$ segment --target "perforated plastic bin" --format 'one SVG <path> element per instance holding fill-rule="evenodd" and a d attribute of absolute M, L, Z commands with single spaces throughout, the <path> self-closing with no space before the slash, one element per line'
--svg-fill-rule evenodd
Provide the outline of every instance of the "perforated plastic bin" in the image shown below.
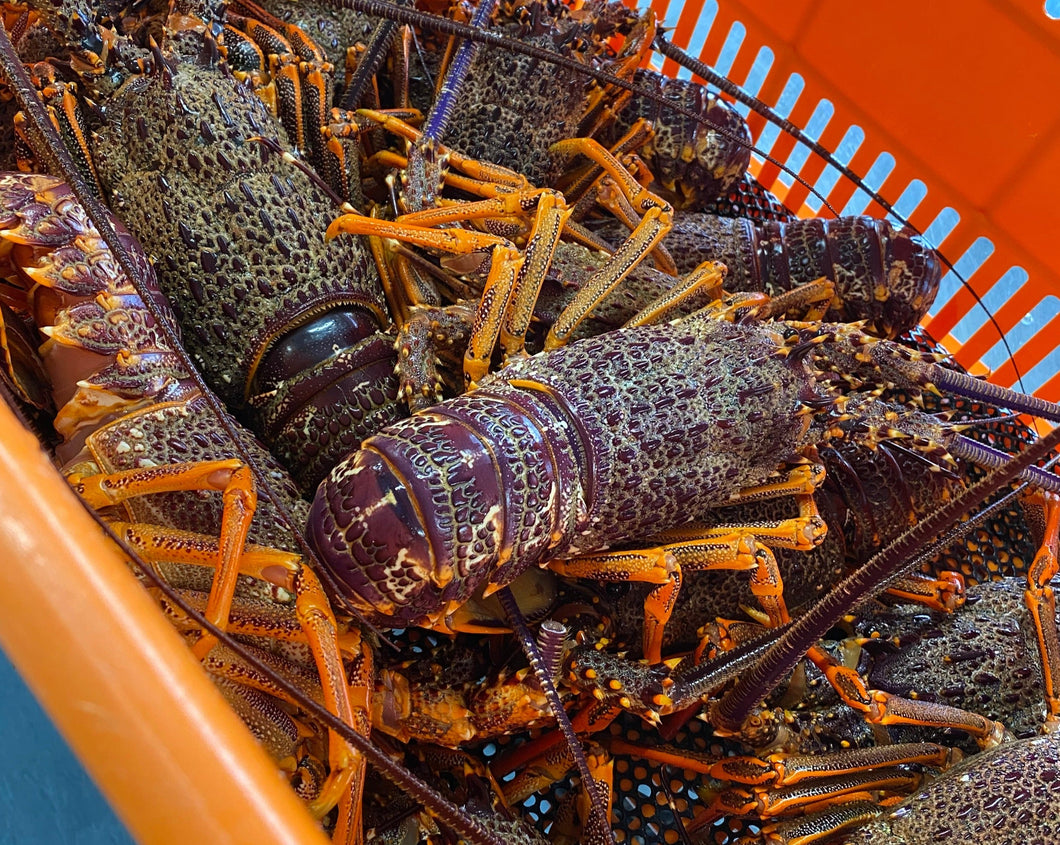
<path fill-rule="evenodd" d="M 952 260 L 1009 336 L 1010 362 L 994 327 L 951 273 L 925 326 L 971 369 L 989 365 L 998 384 L 1015 384 L 1017 365 L 1027 389 L 1049 399 L 1060 399 L 1058 277 L 1054 210 L 1060 193 L 1060 25 L 1040 3 L 896 0 L 884 4 L 768 0 L 655 5 L 673 39 L 789 117 L 856 170 Z M 0 404 L 0 508 L 6 517 L 0 531 L 6 562 L 0 569 L 0 642 L 135 837 L 143 841 L 253 841 L 257 843 L 323 841 L 321 835 L 257 745 L 230 711 L 27 432 Z M 750 121 L 757 143 L 803 176 L 840 212 L 884 212 L 814 156 L 752 114 Z M 752 172 L 800 215 L 815 214 L 821 203 L 772 165 L 756 160 Z"/>

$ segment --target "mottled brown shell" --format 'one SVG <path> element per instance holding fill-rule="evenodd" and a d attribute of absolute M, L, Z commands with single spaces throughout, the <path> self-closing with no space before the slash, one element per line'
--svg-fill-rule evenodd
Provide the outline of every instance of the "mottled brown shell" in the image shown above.
<path fill-rule="evenodd" d="M 321 310 L 341 303 L 361 306 L 385 326 L 388 320 L 374 263 L 355 237 L 325 242 L 324 231 L 337 209 L 322 188 L 272 148 L 288 148 L 283 130 L 251 90 L 236 81 L 210 51 L 202 33 L 185 32 L 165 63 L 156 54 L 152 74 L 131 79 L 106 106 L 107 121 L 97 134 L 94 152 L 111 204 L 155 261 L 161 287 L 183 324 L 187 349 L 211 385 L 230 407 L 243 407 L 253 370 L 267 349 L 283 332 Z M 187 56 L 197 44 L 202 59 Z"/>
<path fill-rule="evenodd" d="M 1060 735 L 1054 733 L 999 746 L 970 758 L 949 770 L 903 803 L 890 810 L 879 820 L 863 827 L 846 838 L 848 845 L 875 845 L 884 841 L 890 845 L 942 845 L 972 843 L 979 845 L 1056 845 L 1060 838 Z"/>

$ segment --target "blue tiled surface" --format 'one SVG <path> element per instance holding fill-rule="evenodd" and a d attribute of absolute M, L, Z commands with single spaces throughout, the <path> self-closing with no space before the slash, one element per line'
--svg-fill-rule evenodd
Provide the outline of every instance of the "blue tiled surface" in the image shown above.
<path fill-rule="evenodd" d="M 0 845 L 31 843 L 70 843 L 74 845 L 132 845 L 132 840 L 37 703 L 8 659 L 0 652 L 0 752 L 4 764 L 0 768 Z"/>

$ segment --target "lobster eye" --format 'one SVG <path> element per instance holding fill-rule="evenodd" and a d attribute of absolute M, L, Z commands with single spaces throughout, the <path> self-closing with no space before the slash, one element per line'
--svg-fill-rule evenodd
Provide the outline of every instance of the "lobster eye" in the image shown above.
<path fill-rule="evenodd" d="M 338 350 L 348 348 L 373 335 L 378 329 L 377 323 L 373 317 L 359 308 L 351 307 L 331 311 L 290 331 L 271 347 L 261 361 L 253 377 L 251 388 L 251 394 L 263 393 L 276 388 L 280 383 L 330 357 Z"/>

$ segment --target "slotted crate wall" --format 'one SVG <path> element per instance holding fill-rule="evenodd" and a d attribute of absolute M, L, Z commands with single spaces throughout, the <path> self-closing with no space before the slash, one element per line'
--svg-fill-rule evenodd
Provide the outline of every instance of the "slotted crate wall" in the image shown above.
<path fill-rule="evenodd" d="M 1027 390 L 1049 399 L 1060 399 L 1060 289 L 1055 230 L 1060 188 L 1060 25 L 1060 4 L 967 0 L 925 3 L 908 0 L 879 4 L 779 0 L 669 3 L 661 0 L 652 4 L 674 41 L 776 109 L 860 175 L 941 250 L 993 314 L 997 327 L 954 273 L 947 274 L 925 327 L 973 371 L 993 368 L 992 382 L 1015 386 L 1018 371 Z M 887 213 L 803 145 L 752 113 L 748 118 L 756 143 L 818 190 L 838 213 Z M 828 214 L 816 197 L 776 166 L 757 157 L 751 166 L 760 181 L 801 216 Z M 671 75 L 679 70 L 669 59 L 660 66 Z M 1013 360 L 999 338 L 998 327 L 1006 334 Z"/>

